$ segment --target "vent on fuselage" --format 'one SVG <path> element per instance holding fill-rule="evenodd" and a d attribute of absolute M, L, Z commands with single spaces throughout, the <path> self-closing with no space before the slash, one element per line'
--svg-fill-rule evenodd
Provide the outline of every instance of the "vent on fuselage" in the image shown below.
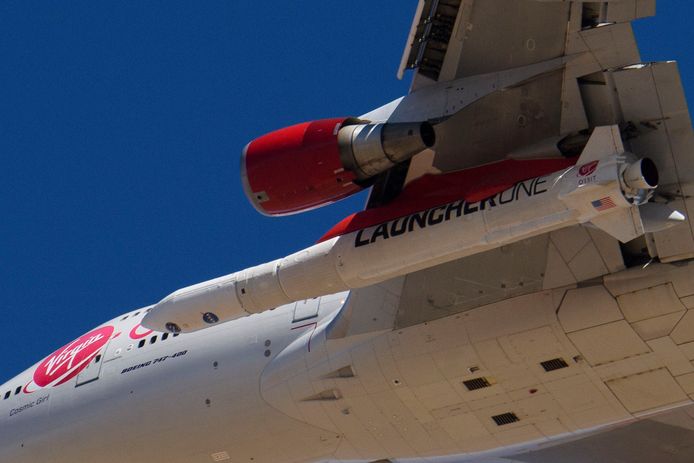
<path fill-rule="evenodd" d="M 548 372 L 565 368 L 569 366 L 567 362 L 562 358 L 557 358 L 541 362 L 541 366 L 543 367 L 546 372 Z"/>
<path fill-rule="evenodd" d="M 484 388 L 492 386 L 488 379 L 483 377 L 473 379 L 464 381 L 462 382 L 468 390 L 471 391 Z"/>
<path fill-rule="evenodd" d="M 497 426 L 501 426 L 506 425 L 520 421 L 520 420 L 515 413 L 510 412 L 506 413 L 500 415 L 492 416 L 492 418 L 497 425 Z"/>

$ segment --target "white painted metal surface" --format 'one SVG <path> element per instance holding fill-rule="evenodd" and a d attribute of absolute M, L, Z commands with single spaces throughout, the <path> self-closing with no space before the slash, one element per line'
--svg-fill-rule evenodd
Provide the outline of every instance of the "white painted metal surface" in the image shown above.
<path fill-rule="evenodd" d="M 0 388 L 0 461 L 16 463 L 131 462 L 200 463 L 214 461 L 293 463 L 319 461 L 504 462 L 599 461 L 613 455 L 632 463 L 694 462 L 694 267 L 691 225 L 662 231 L 652 225 L 673 220 L 660 206 L 690 209 L 692 128 L 674 63 L 640 64 L 629 21 L 655 13 L 654 0 L 583 2 L 519 0 L 462 1 L 437 83 L 418 74 L 412 94 L 368 114 L 376 121 L 445 118 L 439 129 L 455 148 L 414 158 L 410 180 L 425 171 L 442 172 L 474 159 L 486 161 L 595 126 L 611 126 L 595 131 L 577 167 L 524 184 L 484 202 L 427 211 L 422 226 L 397 235 L 398 220 L 323 243 L 279 260 L 175 292 L 146 316 L 147 307 L 118 317 L 63 347 Z M 623 174 L 628 162 L 652 156 L 660 170 L 663 195 L 639 209 L 626 199 L 644 198 L 627 186 L 642 179 Z M 458 159 L 465 139 L 459 124 L 465 122 L 489 141 L 472 158 Z M 210 329 L 175 336 L 143 327 L 176 320 L 190 330 L 200 327 L 206 312 Z M 501 136 L 519 145 L 498 154 L 493 141 Z M 614 236 L 626 240 L 645 232 L 656 232 L 620 248 Z M 298 303 L 282 304 L 346 288 L 356 289 Z M 622 133 L 636 159 L 623 159 Z M 412 41 L 425 3 L 421 0 L 410 37 Z M 499 121 L 492 130 L 484 131 L 487 120 Z M 572 224 L 589 222 L 602 230 Z"/>
<path fill-rule="evenodd" d="M 674 266 L 653 265 L 647 273 L 637 269 L 620 272 L 593 286 L 534 292 L 399 330 L 349 328 L 366 309 L 387 318 L 394 287 L 373 288 L 364 299 L 358 293 L 342 306 L 346 293 L 328 299 L 330 309 L 312 323 L 294 323 L 294 304 L 194 333 L 162 339 L 162 334 L 141 329 L 142 314 L 105 324 L 115 328 L 114 347 L 127 349 L 121 357 L 105 363 L 99 379 L 77 387 L 77 378 L 57 386 L 42 388 L 33 383 L 37 366 L 0 388 L 1 392 L 22 384 L 27 390 L 0 402 L 0 459 L 17 463 L 41 461 L 60 463 L 97 458 L 106 463 L 128 461 L 204 462 L 228 454 L 230 458 L 261 462 L 340 461 L 369 461 L 382 457 L 443 462 L 500 458 L 516 461 L 515 454 L 547 448 L 549 444 L 641 420 L 657 423 L 657 414 L 690 404 L 694 395 L 694 330 L 693 326 L 694 264 Z M 512 412 L 519 421 L 500 425 L 492 418 Z M 145 346 L 126 351 L 138 338 L 146 340 Z M 475 380 L 481 389 L 468 389 L 465 382 Z M 692 425 L 679 419 L 676 430 Z"/>
<path fill-rule="evenodd" d="M 143 321 L 145 326 L 162 331 L 175 327 L 187 332 L 209 327 L 209 323 L 202 314 L 213 312 L 216 320 L 226 321 L 298 300 L 309 299 L 343 290 L 360 288 L 564 227 L 589 222 L 626 242 L 644 233 L 637 206 L 647 200 L 648 192 L 657 184 L 649 185 L 641 176 L 641 162 L 625 156 L 618 129 L 608 127 L 596 129 L 577 166 L 546 176 L 526 181 L 490 198 L 474 203 L 468 203 L 462 200 L 331 239 L 284 258 L 175 292 L 156 305 Z"/>

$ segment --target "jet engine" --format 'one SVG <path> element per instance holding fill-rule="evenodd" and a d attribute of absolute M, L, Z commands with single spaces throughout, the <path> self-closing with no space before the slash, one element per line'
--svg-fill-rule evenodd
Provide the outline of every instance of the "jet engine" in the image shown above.
<path fill-rule="evenodd" d="M 371 123 L 354 118 L 340 118 L 308 122 L 281 129 L 260 137 L 249 143 L 244 149 L 241 161 L 241 174 L 245 193 L 255 208 L 265 215 L 287 215 L 305 211 L 335 202 L 358 192 L 370 185 L 370 180 L 425 149 L 433 146 L 436 138 L 433 126 L 427 122 L 407 123 Z"/>

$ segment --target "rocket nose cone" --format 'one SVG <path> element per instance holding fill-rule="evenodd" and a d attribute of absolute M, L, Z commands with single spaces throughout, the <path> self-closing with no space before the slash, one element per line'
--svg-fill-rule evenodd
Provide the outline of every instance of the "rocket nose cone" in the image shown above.
<path fill-rule="evenodd" d="M 645 232 L 652 233 L 665 230 L 675 226 L 685 221 L 686 219 L 685 215 L 678 211 L 674 210 L 665 204 L 659 203 L 647 203 L 638 207 Z"/>
<path fill-rule="evenodd" d="M 684 222 L 686 219 L 685 215 L 678 211 L 673 211 L 669 216 L 667 220 L 673 222 Z"/>

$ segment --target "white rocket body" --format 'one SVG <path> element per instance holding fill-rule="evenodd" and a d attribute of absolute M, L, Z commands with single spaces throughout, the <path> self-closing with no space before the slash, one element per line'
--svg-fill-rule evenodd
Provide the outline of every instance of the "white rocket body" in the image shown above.
<path fill-rule="evenodd" d="M 461 200 L 327 240 L 281 259 L 176 291 L 159 302 L 146 317 L 143 324 L 151 329 L 188 332 L 293 302 L 366 286 L 571 225 L 590 222 L 624 242 L 645 233 L 638 209 L 657 185 L 657 171 L 650 160 L 636 160 L 623 153 L 610 155 L 585 163 L 591 157 L 582 155 L 578 165 L 552 174 L 524 181 L 483 201 L 469 203 Z M 669 212 L 662 227 L 682 220 L 683 216 Z"/>

